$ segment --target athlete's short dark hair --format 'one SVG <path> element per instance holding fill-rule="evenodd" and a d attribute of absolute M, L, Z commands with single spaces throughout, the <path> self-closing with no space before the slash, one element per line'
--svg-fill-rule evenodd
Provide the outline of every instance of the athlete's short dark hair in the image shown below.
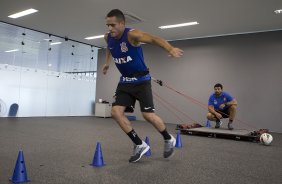
<path fill-rule="evenodd" d="M 214 88 L 219 87 L 222 89 L 223 89 L 223 88 L 222 84 L 218 83 L 214 85 Z"/>
<path fill-rule="evenodd" d="M 125 17 L 122 11 L 118 9 L 114 9 L 110 11 L 107 15 L 107 17 L 115 17 L 120 20 L 123 21 L 125 21 Z"/>

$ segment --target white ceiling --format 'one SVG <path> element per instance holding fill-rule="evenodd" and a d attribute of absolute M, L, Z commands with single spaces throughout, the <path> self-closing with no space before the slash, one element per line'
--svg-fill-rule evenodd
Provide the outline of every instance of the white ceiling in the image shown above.
<path fill-rule="evenodd" d="M 275 14 L 273 10 L 282 9 L 282 0 L 137 0 L 43 0 L 0 0 L 0 21 L 2 21 L 21 26 L 45 32 L 79 41 L 97 46 L 105 47 L 104 39 L 90 40 L 84 40 L 85 37 L 104 34 L 107 30 L 105 23 L 105 15 L 112 9 L 118 8 L 124 11 L 129 12 L 145 20 L 144 22 L 136 24 L 130 26 L 162 37 L 168 40 L 177 40 L 212 36 L 274 30 L 282 30 L 282 14 Z M 181 23 L 192 21 L 198 21 L 199 25 L 185 27 L 173 29 L 160 30 L 158 27 L 163 25 Z M 29 8 L 33 8 L 39 10 L 37 13 L 16 19 L 6 17 L 12 14 Z"/>

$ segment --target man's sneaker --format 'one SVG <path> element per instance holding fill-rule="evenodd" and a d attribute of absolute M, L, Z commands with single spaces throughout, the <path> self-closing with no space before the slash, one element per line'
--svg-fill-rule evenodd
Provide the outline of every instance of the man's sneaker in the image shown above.
<path fill-rule="evenodd" d="M 176 143 L 176 139 L 170 134 L 171 138 L 170 140 L 165 140 L 164 149 L 164 155 L 163 153 L 164 158 L 168 158 L 173 155 L 174 149 Z"/>
<path fill-rule="evenodd" d="M 134 153 L 129 160 L 129 162 L 135 162 L 139 161 L 144 154 L 151 148 L 149 147 L 151 146 L 147 145 L 143 140 L 141 145 L 138 145 L 134 146 Z"/>
<path fill-rule="evenodd" d="M 133 144 L 133 148 L 132 152 L 133 150 L 132 155 L 135 155 L 135 150 L 137 146 L 136 144 Z"/>
<path fill-rule="evenodd" d="M 215 129 L 216 128 L 220 128 L 220 127 L 222 123 L 221 121 L 216 121 Z"/>
<path fill-rule="evenodd" d="M 233 130 L 234 129 L 232 125 L 232 123 L 228 123 L 228 128 L 229 130 Z"/>

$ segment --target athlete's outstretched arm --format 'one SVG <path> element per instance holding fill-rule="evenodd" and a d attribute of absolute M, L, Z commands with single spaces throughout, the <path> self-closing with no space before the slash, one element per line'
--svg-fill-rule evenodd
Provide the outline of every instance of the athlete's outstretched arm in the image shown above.
<path fill-rule="evenodd" d="M 102 70 L 104 75 L 105 74 L 106 74 L 108 69 L 109 69 L 110 62 L 111 58 L 111 54 L 108 48 L 106 48 L 106 63 L 104 64 Z M 107 40 L 108 34 L 107 32 L 104 36 L 104 38 L 107 44 Z"/>
<path fill-rule="evenodd" d="M 165 40 L 164 39 L 150 34 L 139 30 L 133 30 L 128 33 L 128 38 L 131 44 L 135 45 L 139 45 L 141 43 L 139 42 L 145 43 L 154 44 L 159 46 L 165 49 L 171 56 L 176 57 L 181 57 L 183 54 L 183 50 L 174 47 Z"/>

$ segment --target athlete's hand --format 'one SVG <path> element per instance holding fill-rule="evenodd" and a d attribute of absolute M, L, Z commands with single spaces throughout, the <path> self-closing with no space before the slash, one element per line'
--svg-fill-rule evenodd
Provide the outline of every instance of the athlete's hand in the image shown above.
<path fill-rule="evenodd" d="M 217 113 L 215 114 L 218 119 L 221 119 L 222 117 L 223 116 L 219 113 Z"/>
<path fill-rule="evenodd" d="M 222 104 L 218 107 L 221 109 L 223 109 L 225 106 L 225 104 Z"/>
<path fill-rule="evenodd" d="M 173 47 L 169 52 L 169 56 L 170 56 L 178 58 L 182 56 L 183 54 L 183 50 L 182 50 L 178 48 Z"/>
<path fill-rule="evenodd" d="M 108 69 L 109 69 L 109 65 L 105 64 L 104 64 L 102 68 L 103 74 L 105 75 L 106 74 Z"/>

